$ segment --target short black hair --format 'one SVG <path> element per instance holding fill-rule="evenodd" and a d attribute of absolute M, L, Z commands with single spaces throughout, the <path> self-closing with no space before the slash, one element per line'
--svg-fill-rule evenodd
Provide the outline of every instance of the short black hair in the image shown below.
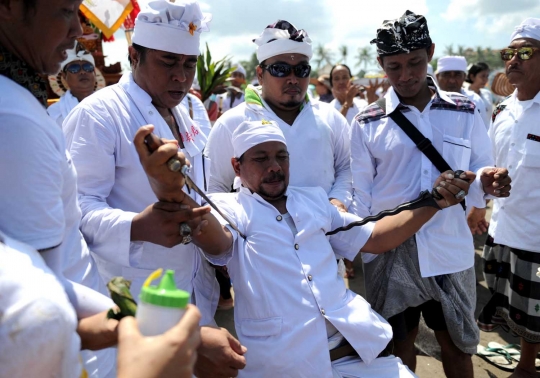
<path fill-rule="evenodd" d="M 346 68 L 348 72 L 350 77 L 352 78 L 353 76 L 349 67 L 345 64 L 337 64 L 333 66 L 329 74 L 329 82 L 331 87 L 333 87 L 333 81 L 332 76 L 333 72 L 337 67 L 341 66 Z"/>
<path fill-rule="evenodd" d="M 482 62 L 478 62 L 476 63 L 471 65 L 466 76 L 465 82 L 472 83 L 473 81 L 471 77 L 471 76 L 475 76 L 479 73 L 485 70 L 489 70 L 490 69 L 487 63 Z"/>
<path fill-rule="evenodd" d="M 146 47 L 139 45 L 135 43 L 132 43 L 132 46 L 135 51 L 139 54 L 140 59 L 140 63 L 144 63 L 146 56 L 147 53 L 150 49 Z M 132 61 L 130 56 L 128 53 L 128 60 L 131 66 L 132 62 Z"/>

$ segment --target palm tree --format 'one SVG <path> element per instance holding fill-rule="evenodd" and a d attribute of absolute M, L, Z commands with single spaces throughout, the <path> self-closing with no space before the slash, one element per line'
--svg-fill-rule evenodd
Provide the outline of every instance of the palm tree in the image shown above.
<path fill-rule="evenodd" d="M 453 45 L 451 44 L 448 46 L 446 46 L 445 51 L 446 52 L 444 52 L 446 56 L 450 56 L 455 55 L 454 48 L 453 50 Z"/>
<path fill-rule="evenodd" d="M 214 89 L 218 86 L 224 84 L 226 80 L 235 69 L 235 67 L 227 68 L 231 66 L 230 58 L 227 56 L 217 61 L 212 61 L 212 57 L 207 42 L 206 44 L 206 52 L 200 55 L 199 55 L 197 63 L 197 77 L 200 85 L 201 99 L 203 102 L 212 95 Z"/>
<path fill-rule="evenodd" d="M 372 52 L 370 47 L 364 47 L 358 49 L 358 54 L 356 57 L 357 61 L 356 66 L 357 67 L 363 66 L 364 70 L 367 70 L 368 65 L 372 63 L 373 61 L 373 57 Z"/>
<path fill-rule="evenodd" d="M 317 70 L 319 70 L 322 64 L 326 62 L 328 64 L 332 64 L 333 55 L 330 49 L 325 48 L 322 44 L 320 44 L 316 47 L 315 51 L 315 55 L 316 57 L 315 61 L 317 68 Z"/>
<path fill-rule="evenodd" d="M 347 45 L 341 45 L 339 49 L 341 55 L 342 61 L 345 65 L 346 63 L 346 62 L 348 54 L 348 49 Z"/>
<path fill-rule="evenodd" d="M 484 50 L 481 46 L 477 46 L 476 49 L 476 61 L 479 62 L 483 61 L 485 58 L 484 53 L 485 55 L 485 51 Z"/>
<path fill-rule="evenodd" d="M 466 48 L 464 46 L 460 45 L 458 45 L 457 55 L 461 56 L 465 56 L 466 54 Z"/>

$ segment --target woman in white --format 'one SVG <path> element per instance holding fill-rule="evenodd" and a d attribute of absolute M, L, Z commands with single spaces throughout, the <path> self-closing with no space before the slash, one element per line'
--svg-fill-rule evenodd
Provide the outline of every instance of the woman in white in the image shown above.
<path fill-rule="evenodd" d="M 352 75 L 349 67 L 343 64 L 339 64 L 334 66 L 330 72 L 330 83 L 335 99 L 330 103 L 345 117 L 350 125 L 355 115 L 359 113 L 362 109 L 368 105 L 367 101 L 359 97 L 364 89 L 362 86 L 352 83 Z"/>
<path fill-rule="evenodd" d="M 485 105 L 486 112 L 485 113 L 487 119 L 483 121 L 485 121 L 487 125 L 489 125 L 491 116 L 493 111 L 493 96 L 491 91 L 485 87 L 488 81 L 490 70 L 488 64 L 481 62 L 477 62 L 479 63 L 471 64 L 468 68 L 467 76 L 465 80 L 469 85 L 468 89 L 474 92 L 479 95 L 482 99 Z"/>

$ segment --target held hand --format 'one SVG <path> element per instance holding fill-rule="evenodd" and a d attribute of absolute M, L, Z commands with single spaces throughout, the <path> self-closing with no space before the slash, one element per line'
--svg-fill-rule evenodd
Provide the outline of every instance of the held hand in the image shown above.
<path fill-rule="evenodd" d="M 347 208 L 340 200 L 333 198 L 331 198 L 330 201 L 330 203 L 338 209 L 338 211 L 343 212 L 347 212 Z"/>
<path fill-rule="evenodd" d="M 352 108 L 353 101 L 356 96 L 361 92 L 361 86 L 355 84 L 350 81 L 348 87 L 346 97 L 346 101 Z"/>
<path fill-rule="evenodd" d="M 131 241 L 143 241 L 150 242 L 170 248 L 181 243 L 184 237 L 180 232 L 180 223 L 188 223 L 192 230 L 196 230 L 203 221 L 201 217 L 211 211 L 209 206 L 194 208 L 184 204 L 175 203 L 158 202 L 149 206 L 144 210 L 133 218 L 131 225 Z"/>
<path fill-rule="evenodd" d="M 200 329 L 198 324 L 201 316 L 197 308 L 192 305 L 188 305 L 186 312 L 178 324 L 162 335 L 151 337 L 145 337 L 140 334 L 135 317 L 127 317 L 121 320 L 119 328 L 118 363 L 118 378 L 191 378 L 193 374 L 193 369 L 197 356 L 197 349 L 200 343 Z"/>
<path fill-rule="evenodd" d="M 481 175 L 480 179 L 485 193 L 490 194 L 496 197 L 508 197 L 510 194 L 511 186 L 510 184 L 512 180 L 508 174 L 508 170 L 505 168 L 490 168 L 488 169 L 484 169 Z"/>
<path fill-rule="evenodd" d="M 148 177 L 151 186 L 158 199 L 162 201 L 175 202 L 182 202 L 185 194 L 182 190 L 185 183 L 183 175 L 178 172 L 172 172 L 167 165 L 168 160 L 176 155 L 182 165 L 186 164 L 189 165 L 189 161 L 185 158 L 184 154 L 178 151 L 178 141 L 161 139 L 164 144 L 158 147 L 155 151 L 151 152 L 145 142 L 145 137 L 151 134 L 154 128 L 153 124 L 140 127 L 134 138 L 134 144 L 144 170 Z"/>
<path fill-rule="evenodd" d="M 472 207 L 467 217 L 467 222 L 473 236 L 474 235 L 481 235 L 487 231 L 489 226 L 489 222 L 485 219 L 486 213 L 486 208 L 480 208 Z"/>
<path fill-rule="evenodd" d="M 463 172 L 460 176 L 460 178 L 454 178 L 454 172 L 450 171 L 445 171 L 436 179 L 434 186 L 435 190 L 442 196 L 442 199 L 436 200 L 437 204 L 443 209 L 455 205 L 463 200 L 467 194 L 470 186 L 470 182 L 474 181 L 476 175 L 470 171 Z"/>
<path fill-rule="evenodd" d="M 243 369 L 246 364 L 246 360 L 243 355 L 246 353 L 247 349 L 224 328 L 202 327 L 201 332 L 202 343 L 198 350 L 198 359 L 195 368 L 195 375 L 199 378 L 230 377 L 237 377 L 239 369 Z"/>
<path fill-rule="evenodd" d="M 110 347 L 117 344 L 117 333 L 118 321 L 114 319 L 108 319 L 107 315 L 108 310 L 79 320 L 77 328 L 77 332 L 81 340 L 81 350 L 98 350 Z"/>

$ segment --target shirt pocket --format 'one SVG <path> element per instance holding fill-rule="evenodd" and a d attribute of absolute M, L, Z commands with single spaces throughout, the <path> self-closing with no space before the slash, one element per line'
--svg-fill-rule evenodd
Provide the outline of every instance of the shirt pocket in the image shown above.
<path fill-rule="evenodd" d="M 461 170 L 465 171 L 469 169 L 471 154 L 471 141 L 466 139 L 445 135 L 443 137 L 443 157 L 450 167 L 454 170 Z"/>
<path fill-rule="evenodd" d="M 272 317 L 274 318 L 258 319 L 244 319 L 240 321 L 240 330 L 243 335 L 250 337 L 262 337 L 277 336 L 281 334 L 282 324 L 282 317 Z"/>
<path fill-rule="evenodd" d="M 540 168 L 540 142 L 535 141 L 527 139 L 525 142 L 525 146 L 524 153 L 522 159 L 522 166 L 530 168 Z"/>

